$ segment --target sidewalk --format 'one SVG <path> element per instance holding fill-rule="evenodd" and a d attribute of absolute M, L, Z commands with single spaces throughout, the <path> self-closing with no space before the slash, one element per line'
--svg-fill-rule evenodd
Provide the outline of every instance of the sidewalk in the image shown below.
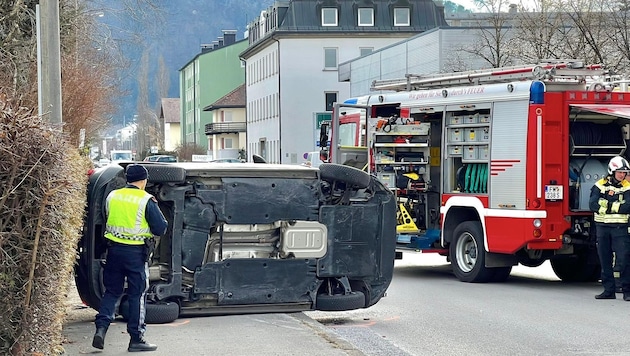
<path fill-rule="evenodd" d="M 280 314 L 263 314 L 185 318 L 176 320 L 172 323 L 159 325 L 147 325 L 147 340 L 158 345 L 158 350 L 147 355 L 160 355 L 286 355 L 359 356 L 364 354 L 317 322 L 302 313 Z M 83 305 L 73 287 L 68 296 L 66 321 L 63 328 L 65 355 L 99 354 L 104 355 L 128 355 L 127 348 L 129 337 L 126 331 L 126 324 L 118 319 L 111 325 L 106 338 L 104 350 L 95 349 L 91 345 L 94 328 L 93 322 L 96 311 Z"/>

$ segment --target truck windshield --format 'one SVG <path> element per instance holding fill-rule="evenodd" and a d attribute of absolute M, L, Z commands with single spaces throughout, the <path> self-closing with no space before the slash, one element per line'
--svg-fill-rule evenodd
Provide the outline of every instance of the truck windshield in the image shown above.
<path fill-rule="evenodd" d="M 357 127 L 357 123 L 345 123 L 340 125 L 339 126 L 339 144 L 342 146 L 357 146 L 357 140 L 356 136 Z"/>
<path fill-rule="evenodd" d="M 131 161 L 132 159 L 132 153 L 128 152 L 118 152 L 112 154 L 112 159 L 115 160 L 127 160 Z"/>

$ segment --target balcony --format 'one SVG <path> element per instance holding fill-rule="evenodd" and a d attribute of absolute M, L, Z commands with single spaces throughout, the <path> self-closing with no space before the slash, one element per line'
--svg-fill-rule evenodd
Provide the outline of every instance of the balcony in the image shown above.
<path fill-rule="evenodd" d="M 246 122 L 224 122 L 222 123 L 210 123 L 205 125 L 205 134 L 208 135 L 220 134 L 229 133 L 233 133 L 246 132 Z"/>

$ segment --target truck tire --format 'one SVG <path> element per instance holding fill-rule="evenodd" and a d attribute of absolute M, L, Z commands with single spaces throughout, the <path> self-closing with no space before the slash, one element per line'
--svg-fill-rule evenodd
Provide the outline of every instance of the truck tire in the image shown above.
<path fill-rule="evenodd" d="M 593 282 L 597 281 L 601 273 L 601 268 L 599 264 L 589 264 L 587 254 L 575 254 L 577 255 L 563 256 L 554 258 L 550 260 L 552 268 L 555 273 L 562 281 L 571 283 L 576 282 Z"/>
<path fill-rule="evenodd" d="M 493 269 L 485 267 L 485 251 L 482 230 L 480 222 L 476 221 L 466 221 L 461 223 L 455 228 L 453 238 L 451 242 L 449 250 L 452 267 L 455 275 L 461 282 L 482 283 L 490 281 L 494 274 Z"/>
<path fill-rule="evenodd" d="M 511 266 L 509 267 L 500 267 L 492 268 L 491 270 L 493 274 L 491 278 L 490 277 L 490 282 L 501 283 L 501 282 L 505 282 L 509 277 L 511 273 L 512 268 Z"/>
<path fill-rule="evenodd" d="M 371 181 L 371 178 L 369 174 L 356 168 L 342 165 L 328 163 L 324 163 L 319 166 L 321 179 L 328 181 L 340 181 L 360 188 L 364 188 L 368 187 Z"/>
<path fill-rule="evenodd" d="M 326 311 L 338 311 L 353 310 L 365 307 L 365 295 L 361 292 L 355 291 L 348 294 L 338 294 L 334 295 L 322 294 L 317 294 L 316 306 L 315 310 Z"/>

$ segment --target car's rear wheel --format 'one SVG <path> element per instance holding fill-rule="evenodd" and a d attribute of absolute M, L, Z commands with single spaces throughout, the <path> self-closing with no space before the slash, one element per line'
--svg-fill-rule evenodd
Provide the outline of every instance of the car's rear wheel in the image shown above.
<path fill-rule="evenodd" d="M 336 294 L 332 295 L 326 294 L 321 294 L 317 295 L 316 306 L 316 310 L 327 311 L 337 311 L 352 310 L 362 308 L 365 306 L 365 295 L 361 292 L 355 291 L 347 294 Z"/>

